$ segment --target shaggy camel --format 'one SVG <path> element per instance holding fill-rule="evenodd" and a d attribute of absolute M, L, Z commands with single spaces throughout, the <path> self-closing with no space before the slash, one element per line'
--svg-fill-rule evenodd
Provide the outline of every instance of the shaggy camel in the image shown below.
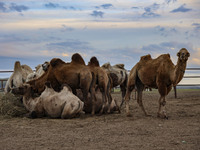
<path fill-rule="evenodd" d="M 52 86 L 55 91 L 60 91 L 60 88 L 62 84 L 68 84 L 71 88 L 74 94 L 76 95 L 76 89 L 81 89 L 83 93 L 84 97 L 84 101 L 86 101 L 88 96 L 89 91 L 90 92 L 93 98 L 93 102 L 95 99 L 94 95 L 95 91 L 95 85 L 94 76 L 91 72 L 88 66 L 86 66 L 84 61 L 80 54 L 77 53 L 72 56 L 72 60 L 70 63 L 66 63 L 60 59 L 59 58 L 55 58 L 50 61 L 50 65 L 47 71 L 39 78 L 35 80 L 28 82 L 31 86 L 32 85 L 35 91 L 36 92 L 40 94 L 44 89 L 45 82 L 48 81 L 50 82 Z M 92 114 L 94 114 L 95 110 L 93 110 Z"/>
<path fill-rule="evenodd" d="M 100 112 L 100 114 L 102 114 L 105 106 L 107 105 L 109 106 L 110 105 L 111 101 L 110 88 L 110 82 L 108 76 L 106 72 L 103 68 L 100 67 L 99 62 L 96 57 L 92 57 L 88 63 L 88 65 L 92 73 L 93 71 L 96 83 L 98 90 L 99 88 L 102 94 L 102 98 L 103 102 L 102 109 Z M 108 114 L 110 111 L 109 107 L 108 106 Z"/>
<path fill-rule="evenodd" d="M 28 75 L 31 73 L 33 73 L 33 71 L 29 66 L 25 65 L 21 65 L 19 61 L 16 61 L 14 66 L 14 70 L 12 74 L 6 83 L 5 89 L 5 93 L 11 92 L 9 91 L 14 87 L 19 87 L 24 83 L 25 83 L 26 80 Z"/>
<path fill-rule="evenodd" d="M 110 65 L 110 63 L 104 63 L 106 64 L 102 65 L 102 68 L 105 69 L 108 74 L 112 80 L 111 84 L 111 88 L 115 87 L 119 85 L 120 85 L 120 88 L 122 92 L 122 99 L 123 99 L 126 93 L 126 88 L 128 77 L 128 73 L 126 69 L 124 68 L 124 64 L 117 64 L 113 66 Z"/>
<path fill-rule="evenodd" d="M 62 118 L 64 119 L 73 118 L 80 114 L 82 111 L 84 104 L 79 98 L 72 93 L 70 88 L 68 86 L 64 85 L 62 90 L 59 92 L 55 92 L 49 85 L 45 87 L 45 89 L 39 97 L 34 97 L 34 92 L 31 86 L 27 84 L 22 87 L 12 89 L 12 93 L 14 94 L 18 94 L 23 95 L 23 103 L 26 108 L 30 113 L 29 114 L 31 118 L 42 117 L 47 116 L 53 118 Z"/>
<path fill-rule="evenodd" d="M 161 55 L 155 59 L 152 59 L 150 55 L 148 55 L 141 57 L 140 61 L 133 67 L 129 75 L 127 87 L 127 91 L 125 97 L 126 106 L 126 110 L 127 116 L 132 116 L 130 115 L 129 106 L 129 102 L 131 91 L 135 88 L 135 84 L 136 85 L 138 93 L 137 100 L 138 103 L 142 109 L 145 115 L 147 116 L 147 114 L 144 108 L 142 100 L 142 92 L 145 85 L 149 87 L 156 88 L 158 88 L 158 90 L 160 94 L 159 103 L 159 107 L 158 111 L 157 116 L 161 118 L 168 118 L 166 114 L 166 112 L 165 108 L 166 102 L 165 98 L 171 90 L 172 86 L 176 86 L 181 80 L 183 77 L 185 71 L 188 58 L 191 54 L 184 48 L 182 48 L 177 54 L 178 58 L 177 65 L 174 65 L 171 60 L 169 54 L 165 54 Z"/>

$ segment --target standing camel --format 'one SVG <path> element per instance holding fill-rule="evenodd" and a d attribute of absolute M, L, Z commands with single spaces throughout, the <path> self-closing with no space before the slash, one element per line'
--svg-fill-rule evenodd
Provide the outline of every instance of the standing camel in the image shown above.
<path fill-rule="evenodd" d="M 144 88 L 145 85 L 149 87 L 155 88 L 159 88 L 158 89 L 160 95 L 159 102 L 159 107 L 158 111 L 157 116 L 161 118 L 167 118 L 165 107 L 166 103 L 165 97 L 166 97 L 172 88 L 172 87 L 177 85 L 180 82 L 184 75 L 188 58 L 191 54 L 184 48 L 183 48 L 177 53 L 178 59 L 177 63 L 175 66 L 172 62 L 169 54 L 165 54 L 161 55 L 155 59 L 152 59 L 150 55 L 142 56 L 140 60 L 132 69 L 129 75 L 127 87 L 127 91 L 125 97 L 126 106 L 126 110 L 127 116 L 131 116 L 129 109 L 129 101 L 131 92 L 135 87 L 136 85 L 138 93 L 137 100 L 137 101 L 139 105 L 143 111 L 146 116 L 148 116 L 144 108 L 142 100 L 142 92 Z"/>
<path fill-rule="evenodd" d="M 100 112 L 100 114 L 102 114 L 105 106 L 108 105 L 108 113 L 110 113 L 110 107 L 109 107 L 111 103 L 112 99 L 110 93 L 110 83 L 109 78 L 106 72 L 103 68 L 100 67 L 99 62 L 96 57 L 92 57 L 88 63 L 89 69 L 90 67 L 91 72 L 93 72 L 95 77 L 95 81 L 97 86 L 97 88 L 99 88 L 102 94 L 102 98 L 103 102 L 102 108 Z"/>

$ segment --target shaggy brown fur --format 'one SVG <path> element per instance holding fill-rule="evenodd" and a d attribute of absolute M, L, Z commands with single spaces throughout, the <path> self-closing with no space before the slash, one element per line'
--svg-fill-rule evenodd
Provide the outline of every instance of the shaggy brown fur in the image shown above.
<path fill-rule="evenodd" d="M 145 115 L 147 115 L 147 114 L 143 106 L 142 97 L 142 92 L 144 88 L 145 85 L 149 87 L 156 88 L 158 88 L 159 94 L 160 92 L 159 104 L 158 117 L 165 118 L 167 118 L 165 107 L 166 102 L 165 99 L 166 95 L 171 91 L 172 86 L 176 86 L 181 80 L 183 77 L 186 68 L 186 64 L 189 56 L 190 56 L 190 53 L 184 48 L 182 48 L 177 54 L 178 58 L 177 65 L 174 65 L 171 60 L 169 54 L 164 54 L 155 59 L 152 59 L 150 55 L 145 56 L 141 57 L 141 59 L 132 69 L 129 75 L 127 87 L 127 91 L 125 96 L 127 117 L 128 116 L 130 116 L 129 105 L 129 100 L 131 92 L 135 87 L 135 85 L 136 85 L 138 93 L 137 100 L 138 103 L 142 109 Z"/>
<path fill-rule="evenodd" d="M 76 94 L 76 89 L 81 89 L 83 93 L 84 97 L 84 100 L 87 100 L 88 94 L 88 92 L 90 92 L 93 98 L 94 101 L 95 99 L 94 95 L 95 91 L 95 85 L 94 76 L 91 72 L 88 66 L 86 66 L 84 61 L 80 54 L 77 53 L 72 56 L 72 60 L 71 63 L 66 63 L 60 59 L 59 58 L 55 58 L 50 61 L 50 65 L 48 69 L 41 77 L 36 80 L 29 82 L 28 83 L 34 86 L 34 90 L 35 89 L 40 93 L 44 90 L 45 86 L 44 86 L 46 81 L 49 81 L 55 91 L 60 91 L 61 85 L 64 84 L 68 84 L 71 88 L 74 94 Z M 95 110 L 94 109 L 92 113 L 93 115 Z"/>
<path fill-rule="evenodd" d="M 91 71 L 92 72 L 94 73 L 96 84 L 97 86 L 100 90 L 102 94 L 102 98 L 103 102 L 102 111 L 101 109 L 100 113 L 103 113 L 104 108 L 106 105 L 106 103 L 110 104 L 108 106 L 110 105 L 112 98 L 111 100 L 110 89 L 110 84 L 108 76 L 105 70 L 100 67 L 99 62 L 96 57 L 92 57 L 89 62 L 88 65 Z M 110 110 L 111 109 L 108 109 L 108 114 Z"/>

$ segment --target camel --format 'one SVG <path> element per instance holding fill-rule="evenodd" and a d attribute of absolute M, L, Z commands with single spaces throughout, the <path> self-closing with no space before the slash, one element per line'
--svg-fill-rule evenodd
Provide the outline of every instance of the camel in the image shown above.
<path fill-rule="evenodd" d="M 82 112 L 84 104 L 80 99 L 71 92 L 70 88 L 66 85 L 64 85 L 62 90 L 60 92 L 56 92 L 50 87 L 50 83 L 45 86 L 45 89 L 39 97 L 34 97 L 34 91 L 30 85 L 27 84 L 22 87 L 12 89 L 12 93 L 14 94 L 18 94 L 23 95 L 23 103 L 25 107 L 29 112 L 30 117 L 34 118 L 47 116 L 53 118 L 59 118 L 66 119 L 73 118 L 80 114 Z"/>
<path fill-rule="evenodd" d="M 109 106 L 110 105 L 111 101 L 110 88 L 110 83 L 109 78 L 106 72 L 103 68 L 100 67 L 99 62 L 96 57 L 92 57 L 88 63 L 88 65 L 92 73 L 93 72 L 94 74 L 96 83 L 98 90 L 99 88 L 102 94 L 102 98 L 103 102 L 102 109 L 100 112 L 100 114 L 102 114 L 105 106 L 107 105 Z M 110 111 L 109 107 L 108 106 L 108 114 Z"/>
<path fill-rule="evenodd" d="M 187 63 L 188 58 L 190 54 L 187 49 L 183 48 L 177 53 L 178 59 L 178 60 L 176 65 L 174 65 L 170 58 L 170 54 L 163 54 L 156 58 L 157 59 L 152 59 L 150 55 L 142 56 L 140 60 L 131 70 L 128 78 L 127 91 L 125 96 L 126 108 L 126 112 L 127 116 L 131 116 L 129 109 L 129 101 L 131 92 L 135 87 L 136 85 L 138 93 L 137 100 L 137 101 L 139 105 L 143 111 L 146 116 L 148 116 L 144 108 L 142 100 L 142 92 L 145 85 L 152 88 L 158 88 L 158 91 L 160 95 L 159 102 L 159 107 L 157 115 L 159 117 L 168 119 L 165 108 L 166 102 L 165 98 L 168 94 L 172 88 L 172 87 L 177 85 L 181 80 L 183 78 Z"/>
<path fill-rule="evenodd" d="M 126 69 L 124 68 L 124 64 L 117 64 L 113 66 L 111 66 L 109 62 L 104 64 L 101 67 L 106 70 L 106 71 L 112 80 L 110 81 L 112 81 L 111 88 L 113 88 L 119 85 L 120 85 L 120 87 L 122 94 L 122 99 L 123 99 L 126 93 L 126 88 L 128 77 L 128 73 Z"/>
<path fill-rule="evenodd" d="M 21 65 L 19 61 L 16 61 L 14 66 L 14 70 L 12 74 L 6 83 L 5 89 L 5 93 L 11 92 L 9 91 L 14 87 L 19 87 L 24 83 L 25 83 L 26 80 L 28 75 L 31 73 L 33 73 L 33 71 L 29 66 L 25 65 Z"/>
<path fill-rule="evenodd" d="M 88 66 L 86 66 L 84 61 L 80 54 L 77 53 L 72 56 L 72 60 L 70 63 L 66 63 L 60 59 L 59 58 L 55 58 L 50 61 L 50 64 L 47 71 L 40 77 L 38 79 L 27 82 L 28 84 L 32 85 L 35 91 L 36 92 L 40 94 L 44 91 L 44 86 L 46 81 L 49 81 L 55 91 L 60 91 L 60 88 L 62 84 L 68 84 L 71 88 L 74 94 L 76 95 L 76 89 L 81 89 L 83 93 L 84 97 L 84 101 L 86 101 L 88 96 L 89 91 L 90 92 L 93 98 L 92 97 L 93 102 L 95 99 L 94 95 L 95 91 L 95 85 L 94 76 L 91 72 Z M 95 110 L 94 109 L 92 113 L 93 115 Z"/>

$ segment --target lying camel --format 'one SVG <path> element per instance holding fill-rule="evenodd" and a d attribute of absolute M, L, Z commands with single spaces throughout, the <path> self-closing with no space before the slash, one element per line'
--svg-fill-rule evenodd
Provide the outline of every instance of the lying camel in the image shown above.
<path fill-rule="evenodd" d="M 31 73 L 33 73 L 33 71 L 29 66 L 25 65 L 21 65 L 19 61 L 16 61 L 14 66 L 14 70 L 12 74 L 6 83 L 5 89 L 5 93 L 11 92 L 9 91 L 14 87 L 19 87 L 24 83 L 25 83 L 26 80 L 28 75 Z"/>
<path fill-rule="evenodd" d="M 126 69 L 124 68 L 124 64 L 117 64 L 113 66 L 110 65 L 110 63 L 106 63 L 100 67 L 104 68 L 112 80 L 110 81 L 112 81 L 111 84 L 111 88 L 113 88 L 117 86 L 121 86 L 120 87 L 122 94 L 122 100 L 124 97 L 126 92 L 126 88 L 128 77 L 128 73 Z"/>
<path fill-rule="evenodd" d="M 30 85 L 27 84 L 22 87 L 12 89 L 12 93 L 14 94 L 18 94 L 23 95 L 23 103 L 26 108 L 30 113 L 30 117 L 42 117 L 47 116 L 53 118 L 62 118 L 64 119 L 73 118 L 80 114 L 82 111 L 84 104 L 80 99 L 71 92 L 69 87 L 65 85 L 61 91 L 60 92 L 56 92 L 50 87 L 46 86 L 45 89 L 39 97 L 34 97 L 34 91 Z"/>
<path fill-rule="evenodd" d="M 92 57 L 88 63 L 88 65 L 91 71 L 92 72 L 94 73 L 96 84 L 98 89 L 100 89 L 100 91 L 102 94 L 102 98 L 103 102 L 102 109 L 100 112 L 100 114 L 103 113 L 104 108 L 108 102 L 109 105 L 111 103 L 110 86 L 110 82 L 108 76 L 106 72 L 103 68 L 100 67 L 99 62 L 96 57 Z M 108 112 L 109 114 L 109 110 L 108 108 Z"/>
<path fill-rule="evenodd" d="M 125 97 L 126 106 L 126 110 L 127 116 L 132 116 L 130 115 L 129 106 L 129 101 L 131 92 L 135 87 L 136 86 L 137 87 L 138 95 L 137 101 L 146 116 L 147 116 L 147 114 L 144 108 L 142 100 L 142 92 L 145 85 L 149 87 L 156 88 L 158 88 L 159 94 L 160 92 L 159 104 L 158 117 L 164 118 L 168 118 L 166 114 L 166 112 L 165 108 L 166 102 L 165 98 L 168 94 L 173 86 L 175 86 L 180 82 L 184 75 L 188 58 L 191 54 L 184 48 L 183 48 L 177 53 L 178 59 L 177 63 L 175 66 L 172 62 L 169 54 L 165 54 L 161 55 L 155 59 L 152 59 L 150 55 L 148 55 L 141 57 L 140 61 L 134 66 L 130 72 L 128 79 L 127 90 Z"/>

